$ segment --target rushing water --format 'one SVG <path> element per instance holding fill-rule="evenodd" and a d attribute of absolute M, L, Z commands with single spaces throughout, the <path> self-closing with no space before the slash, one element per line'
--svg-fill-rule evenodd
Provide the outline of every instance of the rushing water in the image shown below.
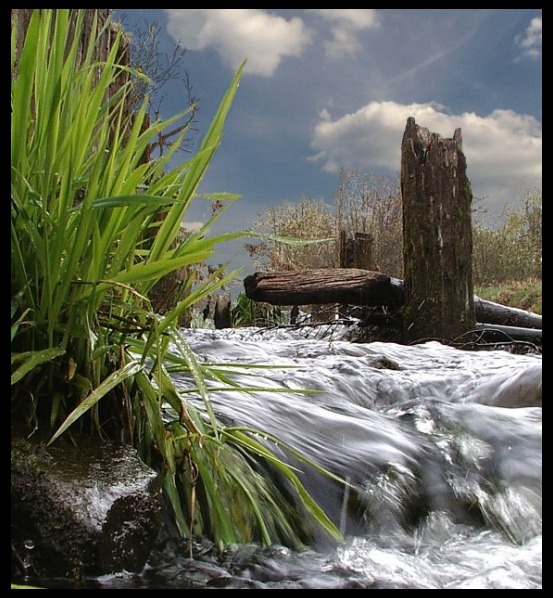
<path fill-rule="evenodd" d="M 504 351 L 465 351 L 434 342 L 411 346 L 388 343 L 353 343 L 348 340 L 351 328 L 331 326 L 299 329 L 264 329 L 192 330 L 187 332 L 189 344 L 204 361 L 281 366 L 255 372 L 257 386 L 320 390 L 316 395 L 265 393 L 217 393 L 210 397 L 222 421 L 254 426 L 275 435 L 352 484 L 356 491 L 350 492 L 313 473 L 303 480 L 311 493 L 340 527 L 346 538 L 344 546 L 324 546 L 297 552 L 278 546 L 267 548 L 256 545 L 230 547 L 222 556 L 207 542 L 196 545 L 194 560 L 187 559 L 187 546 L 171 541 L 155 552 L 141 575 L 119 574 L 96 579 L 92 587 L 107 588 L 225 589 L 240 588 L 353 589 L 357 588 L 538 589 L 542 587 L 542 424 L 541 395 L 542 357 L 538 354 L 517 355 Z M 236 378 L 249 387 L 252 378 L 238 368 Z M 191 382 L 183 376 L 178 383 L 186 387 Z"/>

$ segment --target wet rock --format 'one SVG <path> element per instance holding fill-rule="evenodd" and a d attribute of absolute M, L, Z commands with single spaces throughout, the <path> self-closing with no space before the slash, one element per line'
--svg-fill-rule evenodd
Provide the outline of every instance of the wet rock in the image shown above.
<path fill-rule="evenodd" d="M 46 446 L 45 443 L 12 437 L 11 464 L 12 572 L 30 575 L 81 578 L 85 575 L 94 575 L 124 570 L 132 572 L 141 570 L 146 562 L 159 532 L 161 524 L 161 491 L 157 474 L 143 463 L 132 448 L 103 443 L 99 439 L 91 438 L 79 439 L 76 446 Z"/>

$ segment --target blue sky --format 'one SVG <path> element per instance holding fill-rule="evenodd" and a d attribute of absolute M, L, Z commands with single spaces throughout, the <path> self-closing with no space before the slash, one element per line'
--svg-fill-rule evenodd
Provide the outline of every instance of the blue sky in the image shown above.
<path fill-rule="evenodd" d="M 239 64 L 247 58 L 246 69 L 227 120 L 223 141 L 202 184 L 200 192 L 232 192 L 242 196 L 226 213 L 220 230 L 226 232 L 249 229 L 269 208 L 306 197 L 333 202 L 341 167 L 371 174 L 394 176 L 399 173 L 401 140 L 408 116 L 414 116 L 417 124 L 448 138 L 461 127 L 469 180 L 475 197 L 479 197 L 490 221 L 499 220 L 505 207 L 518 203 L 526 190 L 542 188 L 542 9 L 112 9 L 130 31 L 154 24 L 159 25 L 159 51 L 170 54 L 177 43 L 187 50 L 182 62 L 199 104 L 194 141 L 198 145 Z M 165 118 L 183 109 L 187 103 L 183 79 L 177 78 L 162 88 L 161 113 Z M 253 272 L 240 242 L 222 248 L 217 261 L 232 260 L 233 267 L 245 266 L 244 276 Z M 201 221 L 203 208 L 195 208 L 189 217 Z"/>

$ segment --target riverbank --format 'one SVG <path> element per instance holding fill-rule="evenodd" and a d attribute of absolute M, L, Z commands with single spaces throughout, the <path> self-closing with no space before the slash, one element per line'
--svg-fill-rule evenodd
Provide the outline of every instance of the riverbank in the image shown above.
<path fill-rule="evenodd" d="M 533 279 L 529 279 L 524 281 L 514 281 L 502 283 L 479 286 L 475 288 L 475 292 L 480 298 L 507 306 L 525 310 L 542 315 L 542 280 Z"/>

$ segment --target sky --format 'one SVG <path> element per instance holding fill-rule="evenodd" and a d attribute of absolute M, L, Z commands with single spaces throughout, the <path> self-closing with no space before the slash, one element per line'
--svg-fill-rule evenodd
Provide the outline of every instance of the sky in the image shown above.
<path fill-rule="evenodd" d="M 489 225 L 499 224 L 506 209 L 519 204 L 526 191 L 542 189 L 542 9 L 113 9 L 114 14 L 132 34 L 154 25 L 158 30 L 158 51 L 169 57 L 177 46 L 185 50 L 178 75 L 163 86 L 156 100 L 163 118 L 185 109 L 187 102 L 185 75 L 199 106 L 190 150 L 198 146 L 240 63 L 248 61 L 225 125 L 223 140 L 199 189 L 200 193 L 227 192 L 242 196 L 226 212 L 215 233 L 249 230 L 269 209 L 307 197 L 332 204 L 342 168 L 374 175 L 396 177 L 400 171 L 400 147 L 407 120 L 411 115 L 418 125 L 449 139 L 460 127 L 471 189 Z M 245 268 L 240 278 L 254 273 L 242 240 L 221 247 L 213 263 L 230 262 L 231 267 Z M 203 201 L 186 214 L 191 221 L 201 221 L 209 214 L 209 206 Z M 182 162 L 190 157 L 181 151 Z"/>

